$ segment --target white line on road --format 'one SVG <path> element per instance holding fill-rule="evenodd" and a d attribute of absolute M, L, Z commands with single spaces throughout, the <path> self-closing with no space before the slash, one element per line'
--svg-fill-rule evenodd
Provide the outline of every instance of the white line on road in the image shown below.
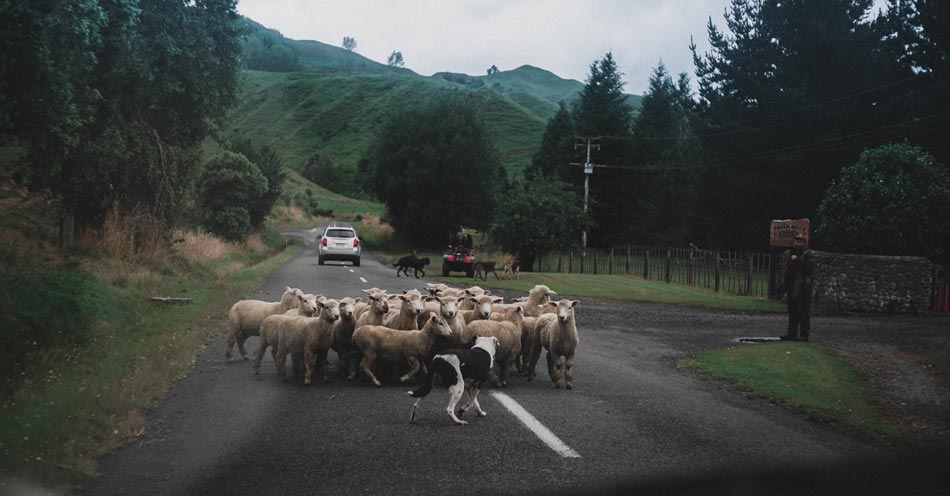
<path fill-rule="evenodd" d="M 348 269 L 351 273 L 355 273 L 356 272 L 352 269 Z"/>
<path fill-rule="evenodd" d="M 368 283 L 368 282 L 365 278 L 361 277 L 358 278 L 364 283 Z"/>
<path fill-rule="evenodd" d="M 580 458 L 579 454 L 564 443 L 552 432 L 542 424 L 532 415 L 513 399 L 507 395 L 503 393 L 492 391 L 491 395 L 496 399 L 522 422 L 550 448 L 563 457 L 574 458 Z"/>

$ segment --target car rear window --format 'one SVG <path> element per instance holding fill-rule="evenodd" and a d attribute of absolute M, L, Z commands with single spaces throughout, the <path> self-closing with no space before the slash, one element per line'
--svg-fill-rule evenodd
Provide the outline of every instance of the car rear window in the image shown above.
<path fill-rule="evenodd" d="M 355 232 L 351 230 L 341 229 L 328 229 L 324 235 L 328 237 L 347 238 L 352 238 L 356 237 Z"/>

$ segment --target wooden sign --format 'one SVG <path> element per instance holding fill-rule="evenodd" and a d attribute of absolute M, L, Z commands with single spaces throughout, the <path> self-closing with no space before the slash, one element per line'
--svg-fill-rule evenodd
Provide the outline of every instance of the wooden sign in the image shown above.
<path fill-rule="evenodd" d="M 800 219 L 796 220 L 775 220 L 771 221 L 770 232 L 770 246 L 777 247 L 790 247 L 795 246 L 794 237 L 798 234 L 802 234 L 805 238 L 805 244 L 810 246 L 810 223 L 809 219 Z"/>

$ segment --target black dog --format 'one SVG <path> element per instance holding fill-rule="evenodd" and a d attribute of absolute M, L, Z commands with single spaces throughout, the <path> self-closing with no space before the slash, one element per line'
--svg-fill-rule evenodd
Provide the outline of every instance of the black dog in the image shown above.
<path fill-rule="evenodd" d="M 496 263 L 491 261 L 483 261 L 481 262 L 476 262 L 474 265 L 474 271 L 475 277 L 480 277 L 483 281 L 487 280 L 487 274 L 490 272 L 495 274 L 497 280 L 501 280 L 496 270 Z"/>
<path fill-rule="evenodd" d="M 469 349 L 454 349 L 444 350 L 435 355 L 428 369 L 428 373 L 423 386 L 414 391 L 410 391 L 409 395 L 418 398 L 413 407 L 410 418 L 410 424 L 415 420 L 417 410 L 424 398 L 431 391 L 436 374 L 440 376 L 445 384 L 449 384 L 450 400 L 446 410 L 454 422 L 459 425 L 468 424 L 456 415 L 455 408 L 466 390 L 469 395 L 470 401 L 459 409 L 459 415 L 463 414 L 469 409 L 474 406 L 479 416 L 483 417 L 487 415 L 481 408 L 477 400 L 477 395 L 482 384 L 488 379 L 492 366 L 498 339 L 490 337 L 476 337 L 474 346 Z"/>
<path fill-rule="evenodd" d="M 430 263 L 430 259 L 427 257 L 419 258 L 411 255 L 409 256 L 403 257 L 392 265 L 397 267 L 397 277 L 402 273 L 407 277 L 409 277 L 408 270 L 413 268 L 415 277 L 420 278 L 420 272 L 423 278 L 425 276 L 424 267 Z"/>

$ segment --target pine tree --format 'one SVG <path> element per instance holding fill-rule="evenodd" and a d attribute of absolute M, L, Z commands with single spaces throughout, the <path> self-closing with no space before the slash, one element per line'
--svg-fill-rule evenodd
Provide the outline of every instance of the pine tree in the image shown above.
<path fill-rule="evenodd" d="M 560 174 L 577 156 L 574 149 L 575 135 L 572 117 L 564 102 L 560 102 L 558 112 L 549 119 L 541 143 L 539 151 L 534 154 L 531 164 L 525 170 L 525 178 L 529 181 L 537 178 L 558 179 Z"/>
<path fill-rule="evenodd" d="M 631 146 L 631 128 L 633 109 L 629 104 L 623 90 L 622 74 L 613 58 L 609 51 L 603 58 L 592 63 L 584 88 L 573 110 L 575 128 L 580 137 L 600 137 L 600 148 L 591 156 L 592 162 L 611 166 L 611 168 L 599 168 L 590 179 L 589 201 L 596 226 L 589 237 L 591 245 L 604 245 L 631 241 L 634 233 L 631 222 L 634 188 L 638 178 L 630 168 Z M 563 164 L 559 176 L 574 187 L 583 196 L 584 172 L 581 167 Z"/>

